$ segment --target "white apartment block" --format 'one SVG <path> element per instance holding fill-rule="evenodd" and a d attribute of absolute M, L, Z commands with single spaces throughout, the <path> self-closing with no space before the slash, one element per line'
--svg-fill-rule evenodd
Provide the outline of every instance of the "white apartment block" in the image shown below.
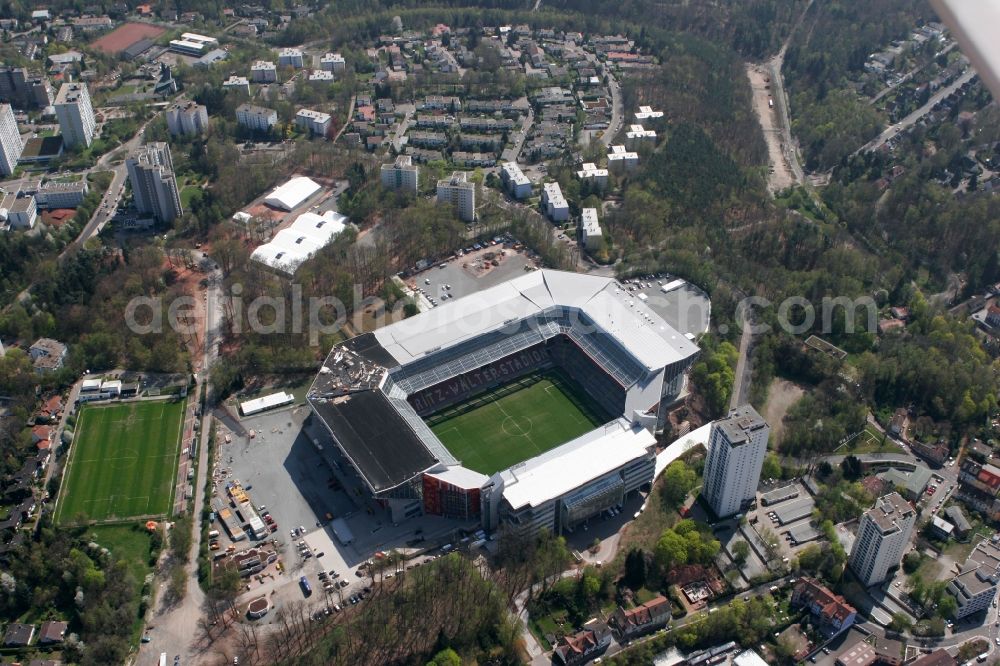
<path fill-rule="evenodd" d="M 268 83 L 277 82 L 277 69 L 274 63 L 270 61 L 255 61 L 251 67 L 251 74 L 250 78 L 253 83 Z"/>
<path fill-rule="evenodd" d="M 523 199 L 530 196 L 532 192 L 532 184 L 529 178 L 525 175 L 517 164 L 513 162 L 507 162 L 502 165 L 501 170 L 501 179 L 508 192 L 516 199 Z"/>
<path fill-rule="evenodd" d="M 223 88 L 241 91 L 249 95 L 250 91 L 250 84 L 248 78 L 235 75 L 232 75 L 221 84 Z"/>
<path fill-rule="evenodd" d="M 0 200 L 0 224 L 8 224 L 11 230 L 28 230 L 34 227 L 37 217 L 36 199 L 32 196 L 17 197 L 16 193 L 11 193 L 3 196 Z"/>
<path fill-rule="evenodd" d="M 569 208 L 568 203 L 562 194 L 561 189 L 558 183 L 546 183 L 543 185 L 542 202 L 547 216 L 554 222 L 565 221 L 569 219 Z"/>
<path fill-rule="evenodd" d="M 709 438 L 708 453 L 704 471 L 703 496 L 719 518 L 735 515 L 754 498 L 766 452 L 770 427 L 751 405 L 744 405 L 731 411 L 727 417 L 713 422 Z"/>
<path fill-rule="evenodd" d="M 169 133 L 173 136 L 200 134 L 208 130 L 208 119 L 207 108 L 192 101 L 175 103 L 167 109 L 166 118 Z"/>
<path fill-rule="evenodd" d="M 467 181 L 466 172 L 456 171 L 448 178 L 439 180 L 437 184 L 437 203 L 442 204 L 450 204 L 456 208 L 460 219 L 467 222 L 472 222 L 475 218 L 475 184 Z"/>
<path fill-rule="evenodd" d="M 326 113 L 305 109 L 297 111 L 295 118 L 295 125 L 301 129 L 306 130 L 315 135 L 321 136 L 325 136 L 329 129 L 331 121 L 331 116 Z"/>
<path fill-rule="evenodd" d="M 342 55 L 338 53 L 327 53 L 320 58 L 320 66 L 321 70 L 337 73 L 344 72 L 346 69 L 346 62 Z"/>
<path fill-rule="evenodd" d="M 596 208 L 585 208 L 581 211 L 580 234 L 581 242 L 587 251 L 595 251 L 600 250 L 603 245 L 603 232 L 600 226 Z"/>
<path fill-rule="evenodd" d="M 23 144 L 11 105 L 3 103 L 0 107 L 0 175 L 7 176 L 12 175 L 23 150 Z"/>
<path fill-rule="evenodd" d="M 655 111 L 649 106 L 640 106 L 639 111 L 635 113 L 636 120 L 652 120 L 662 118 L 664 114 L 662 111 Z"/>
<path fill-rule="evenodd" d="M 638 153 L 627 150 L 624 145 L 611 146 L 611 152 L 607 155 L 609 171 L 618 173 L 624 171 L 630 171 L 638 167 Z"/>
<path fill-rule="evenodd" d="M 300 49 L 294 48 L 282 48 L 278 54 L 278 65 L 282 67 L 286 66 L 290 66 L 297 69 L 302 68 L 304 64 L 303 59 L 303 53 Z"/>
<path fill-rule="evenodd" d="M 589 181 L 591 185 L 603 190 L 607 187 L 608 177 L 609 173 L 608 169 L 599 168 L 593 163 L 584 163 L 576 173 L 578 178 L 583 181 Z"/>
<path fill-rule="evenodd" d="M 168 144 L 161 142 L 153 142 L 137 148 L 125 161 L 133 193 L 135 206 L 140 213 L 152 214 L 158 221 L 169 223 L 183 214 L 179 193 L 172 165 L 172 159 Z"/>
<path fill-rule="evenodd" d="M 860 520 L 855 540 L 849 559 L 849 564 L 863 585 L 870 586 L 881 583 L 885 580 L 889 569 L 899 564 L 909 542 L 916 516 L 915 510 L 898 493 L 893 492 L 877 500 L 875 506 L 864 513 Z"/>
<path fill-rule="evenodd" d="M 632 124 L 628 132 L 626 132 L 626 147 L 630 150 L 636 150 L 639 146 L 646 145 L 651 145 L 655 146 L 657 134 L 654 130 L 647 130 L 640 124 Z"/>
<path fill-rule="evenodd" d="M 1000 576 L 1000 546 L 984 538 L 979 542 L 963 564 L 959 565 L 960 573 L 953 577 L 946 589 L 957 601 L 957 609 L 954 619 L 960 619 L 989 608 L 995 597 Z"/>
<path fill-rule="evenodd" d="M 412 164 L 412 158 L 408 155 L 399 155 L 393 164 L 385 164 L 381 166 L 381 183 L 384 188 L 402 190 L 416 194 L 418 190 L 419 176 L 419 167 Z"/>
<path fill-rule="evenodd" d="M 242 104 L 236 110 L 236 115 L 238 123 L 243 126 L 255 131 L 262 131 L 267 132 L 277 124 L 277 113 L 274 109 L 247 104 Z"/>
<path fill-rule="evenodd" d="M 79 145 L 87 148 L 91 144 L 96 127 L 96 123 L 86 83 L 64 83 L 60 88 L 54 104 L 59 123 L 64 145 L 69 148 Z"/>

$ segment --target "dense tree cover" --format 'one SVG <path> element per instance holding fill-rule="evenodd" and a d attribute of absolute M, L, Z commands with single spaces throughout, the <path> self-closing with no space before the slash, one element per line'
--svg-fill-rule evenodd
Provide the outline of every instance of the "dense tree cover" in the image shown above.
<path fill-rule="evenodd" d="M 555 583 L 544 593 L 535 599 L 529 606 L 529 612 L 533 615 L 544 615 L 554 610 L 565 611 L 572 626 L 580 626 L 587 620 L 606 602 L 613 597 L 613 586 L 610 571 L 586 568 L 580 576 L 564 578 Z"/>
<path fill-rule="evenodd" d="M 677 460 L 669 464 L 664 472 L 664 476 L 662 496 L 664 501 L 670 509 L 677 509 L 683 504 L 689 493 L 698 482 L 698 474 L 682 460 Z"/>
<path fill-rule="evenodd" d="M 128 562 L 116 556 L 100 544 L 92 541 L 85 528 L 71 531 L 43 526 L 36 540 L 29 540 L 15 552 L 10 564 L 0 575 L 0 614 L 7 619 L 17 618 L 30 609 L 38 617 L 68 620 L 70 636 L 65 648 L 64 659 L 89 666 L 124 662 L 128 654 L 135 624 L 144 609 L 144 602 L 140 602 L 140 583 L 133 578 Z"/>
<path fill-rule="evenodd" d="M 782 435 L 780 447 L 784 454 L 804 458 L 819 454 L 831 452 L 844 439 L 862 429 L 866 421 L 867 409 L 857 396 L 842 390 L 836 379 L 826 380 L 795 403 L 789 410 L 785 418 L 785 429 Z"/>
<path fill-rule="evenodd" d="M 432 658 L 436 664 L 451 664 L 455 659 L 449 654 L 442 656 L 442 651 L 451 650 L 458 654 L 463 662 L 517 663 L 517 628 L 506 609 L 507 599 L 488 571 L 480 570 L 467 559 L 454 554 L 411 571 L 368 599 L 358 612 L 338 615 L 333 630 L 318 638 L 318 645 L 302 655 L 300 647 L 275 638 L 270 645 L 271 663 L 298 664 L 421 663 Z"/>
<path fill-rule="evenodd" d="M 793 36 L 786 53 L 783 70 L 790 99 L 795 133 L 806 155 L 806 166 L 811 169 L 832 167 L 879 132 L 879 114 L 849 88 L 849 80 L 861 73 L 868 55 L 875 49 L 886 46 L 894 39 L 906 38 L 915 26 L 934 18 L 930 5 L 919 0 L 885 0 L 871 3 L 841 2 L 813 2 L 802 24 Z"/>
<path fill-rule="evenodd" d="M 662 533 L 656 545 L 654 556 L 656 563 L 664 569 L 689 563 L 696 564 L 709 564 L 718 552 L 720 547 L 719 541 L 713 538 L 707 527 L 690 519 L 684 519 Z"/>
<path fill-rule="evenodd" d="M 941 314 L 935 315 L 915 307 L 917 318 L 902 336 L 888 336 L 882 341 L 878 355 L 867 353 L 859 359 L 858 365 L 863 374 L 863 384 L 866 395 L 879 405 L 904 405 L 913 403 L 921 413 L 925 413 L 937 420 L 947 420 L 957 427 L 981 425 L 986 416 L 995 412 L 997 407 L 996 387 L 1000 370 L 984 350 L 973 330 L 973 325 Z"/>
<path fill-rule="evenodd" d="M 699 360 L 692 366 L 690 377 L 705 402 L 705 406 L 709 417 L 717 418 L 727 413 L 733 388 L 734 374 L 739 355 L 738 351 L 730 342 L 720 341 L 711 336 L 706 336 L 699 342 L 702 350 Z"/>

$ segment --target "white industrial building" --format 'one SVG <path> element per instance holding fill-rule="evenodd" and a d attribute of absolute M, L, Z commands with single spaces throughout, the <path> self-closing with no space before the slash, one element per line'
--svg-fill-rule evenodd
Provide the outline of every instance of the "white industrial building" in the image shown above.
<path fill-rule="evenodd" d="M 603 232 L 600 226 L 596 208 L 585 208 L 581 210 L 580 233 L 580 241 L 587 251 L 593 252 L 601 249 L 603 245 Z"/>
<path fill-rule="evenodd" d="M 68 208 L 75 208 L 82 204 L 89 190 L 86 178 L 81 178 L 80 180 L 67 182 L 55 181 L 50 181 L 39 187 L 35 194 L 37 208 L 47 209 Z"/>
<path fill-rule="evenodd" d="M 23 150 L 23 143 L 17 125 L 16 119 L 10 104 L 1 104 L 0 109 L 0 176 L 12 175 Z"/>
<path fill-rule="evenodd" d="M 335 77 L 332 71 L 318 70 L 314 70 L 309 74 L 308 81 L 314 83 L 330 82 L 331 83 L 335 81 Z"/>
<path fill-rule="evenodd" d="M 889 569 L 898 566 L 908 546 L 916 517 L 916 513 L 912 506 L 898 493 L 894 492 L 877 500 L 875 506 L 863 514 L 859 523 L 855 540 L 849 558 L 849 565 L 863 585 L 868 586 L 879 584 L 885 581 Z"/>
<path fill-rule="evenodd" d="M 320 59 L 320 66 L 322 70 L 337 73 L 344 72 L 346 69 L 346 62 L 342 55 L 338 53 L 325 53 Z"/>
<path fill-rule="evenodd" d="M 0 200 L 0 225 L 6 225 L 12 230 L 28 230 L 33 228 L 37 218 L 37 208 L 35 199 L 32 195 L 18 197 L 15 193 L 10 193 L 3 196 Z"/>
<path fill-rule="evenodd" d="M 251 65 L 250 78 L 253 83 L 271 83 L 277 81 L 277 69 L 274 63 L 270 61 L 256 61 Z"/>
<path fill-rule="evenodd" d="M 501 179 L 508 192 L 516 199 L 523 199 L 529 197 L 532 192 L 532 184 L 530 180 L 515 162 L 505 162 L 501 168 Z"/>
<path fill-rule="evenodd" d="M 277 123 L 278 118 L 275 110 L 269 108 L 257 106 L 249 104 L 241 104 L 236 110 L 236 116 L 239 124 L 252 130 L 266 132 L 271 130 Z"/>
<path fill-rule="evenodd" d="M 216 38 L 209 37 L 194 33 L 183 33 L 180 38 L 169 42 L 169 50 L 187 55 L 200 57 L 209 49 L 216 47 L 219 43 Z"/>
<path fill-rule="evenodd" d="M 85 83 L 64 83 L 57 94 L 54 105 L 59 123 L 64 145 L 69 148 L 79 145 L 89 147 L 92 141 L 96 126 L 96 122 L 87 86 Z"/>
<path fill-rule="evenodd" d="M 649 106 L 640 106 L 639 111 L 635 113 L 635 119 L 640 121 L 645 120 L 653 120 L 662 118 L 664 114 L 662 111 L 655 111 Z"/>
<path fill-rule="evenodd" d="M 275 189 L 265 198 L 264 203 L 270 206 L 288 211 L 293 210 L 322 189 L 320 185 L 308 177 L 295 177 Z"/>
<path fill-rule="evenodd" d="M 631 171 L 638 167 L 639 159 L 638 153 L 633 151 L 629 151 L 622 145 L 610 146 L 611 152 L 607 155 L 609 171 L 618 173 L 624 171 Z"/>
<path fill-rule="evenodd" d="M 647 130 L 640 124 L 632 124 L 626 135 L 626 147 L 630 150 L 636 150 L 639 146 L 646 145 L 651 145 L 655 146 L 657 134 L 654 130 Z"/>
<path fill-rule="evenodd" d="M 467 222 L 472 222 L 475 218 L 475 200 L 476 188 L 475 184 L 467 181 L 466 172 L 455 171 L 449 178 L 439 180 L 437 184 L 437 203 L 442 204 L 450 204 L 456 208 L 460 219 Z"/>
<path fill-rule="evenodd" d="M 228 89 L 240 91 L 249 95 L 250 91 L 250 84 L 247 78 L 233 74 L 222 83 L 222 87 Z"/>
<path fill-rule="evenodd" d="M 326 136 L 330 126 L 331 118 L 329 114 L 317 111 L 306 109 L 301 109 L 296 113 L 295 120 L 295 125 L 301 129 L 309 132 L 314 135 L 322 136 Z"/>
<path fill-rule="evenodd" d="M 300 49 L 288 47 L 280 50 L 278 54 L 278 65 L 282 67 L 286 66 L 290 66 L 297 69 L 302 68 L 304 64 L 303 59 L 303 53 Z"/>
<path fill-rule="evenodd" d="M 736 514 L 754 499 L 768 445 L 769 426 L 751 405 L 745 405 L 731 411 L 727 417 L 714 422 L 712 426 L 704 472 L 703 496 L 718 517 L 723 518 Z"/>
<path fill-rule="evenodd" d="M 273 270 L 289 275 L 294 274 L 298 267 L 317 251 L 331 242 L 346 228 L 347 217 L 333 211 L 328 211 L 322 216 L 308 212 L 299 216 L 291 226 L 278 232 L 269 242 L 258 247 L 251 255 L 251 259 L 267 266 Z"/>
<path fill-rule="evenodd" d="M 240 402 L 240 411 L 245 416 L 250 416 L 274 408 L 291 404 L 295 401 L 294 395 L 283 391 L 282 391 L 246 401 Z"/>
<path fill-rule="evenodd" d="M 380 171 L 381 183 L 384 188 L 401 190 L 417 194 L 419 181 L 419 166 L 412 164 L 412 157 L 408 155 L 399 155 L 393 164 L 382 164 Z"/>
<path fill-rule="evenodd" d="M 569 219 L 569 206 L 561 191 L 560 184 L 553 182 L 543 184 L 543 190 L 541 202 L 545 209 L 546 215 L 554 222 L 565 221 Z"/>
<path fill-rule="evenodd" d="M 958 604 L 954 619 L 959 620 L 975 613 L 989 609 L 996 596 L 997 587 L 1000 582 L 1000 546 L 985 538 L 977 544 L 964 563 L 959 565 L 959 573 L 952 578 L 946 589 L 955 599 Z"/>
<path fill-rule="evenodd" d="M 208 119 L 207 108 L 191 100 L 178 102 L 167 108 L 166 119 L 169 133 L 173 136 L 192 135 L 204 133 L 208 128 Z"/>
<path fill-rule="evenodd" d="M 578 178 L 583 181 L 589 181 L 591 185 L 603 190 L 607 187 L 608 177 L 609 173 L 607 169 L 599 168 L 593 163 L 583 163 L 580 170 L 576 172 Z"/>

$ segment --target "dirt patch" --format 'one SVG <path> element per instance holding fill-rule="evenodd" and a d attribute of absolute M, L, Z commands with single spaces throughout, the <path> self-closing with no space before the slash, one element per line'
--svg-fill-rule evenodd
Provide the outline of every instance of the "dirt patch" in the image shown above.
<path fill-rule="evenodd" d="M 780 441 L 780 436 L 783 429 L 783 419 L 792 405 L 805 394 L 805 389 L 801 386 L 787 380 L 775 378 L 769 388 L 767 401 L 764 412 L 764 418 L 770 426 L 776 441 Z"/>
<path fill-rule="evenodd" d="M 759 65 L 747 64 L 746 70 L 752 89 L 753 110 L 760 122 L 768 150 L 769 165 L 771 170 L 768 177 L 768 187 L 771 192 L 779 191 L 795 184 L 794 175 L 784 155 L 781 130 L 777 111 L 770 102 L 772 93 L 769 73 Z"/>
<path fill-rule="evenodd" d="M 144 23 L 126 23 L 109 33 L 92 42 L 91 46 L 97 50 L 113 55 L 119 53 L 133 44 L 143 39 L 155 39 L 165 32 L 164 28 Z"/>

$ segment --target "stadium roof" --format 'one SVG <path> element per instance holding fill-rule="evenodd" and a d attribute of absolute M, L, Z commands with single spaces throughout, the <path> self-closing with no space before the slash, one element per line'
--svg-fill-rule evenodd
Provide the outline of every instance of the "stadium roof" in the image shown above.
<path fill-rule="evenodd" d="M 634 300 L 613 279 L 552 270 L 532 272 L 378 330 L 375 336 L 388 353 L 401 365 L 415 360 L 435 350 L 452 346 L 470 338 L 498 329 L 556 306 L 578 308 L 649 369 L 661 368 L 692 356 L 698 352 L 698 347 L 638 300 Z"/>
<path fill-rule="evenodd" d="M 470 489 L 471 488 L 481 488 L 490 480 L 487 476 L 456 464 L 447 468 L 443 471 L 436 471 L 428 472 L 427 475 L 438 479 L 444 482 L 460 488 Z"/>
<path fill-rule="evenodd" d="M 308 177 L 296 177 L 275 189 L 263 202 L 267 204 L 285 210 L 291 211 L 321 189 L 320 185 Z"/>
<path fill-rule="evenodd" d="M 298 217 L 291 226 L 278 232 L 271 241 L 257 248 L 252 255 L 252 259 L 280 271 L 291 274 L 314 253 L 332 241 L 346 226 L 347 218 L 333 211 L 329 211 L 322 216 L 307 212 Z"/>
<path fill-rule="evenodd" d="M 503 471 L 501 475 L 505 482 L 503 497 L 515 511 L 528 505 L 537 506 L 562 495 L 598 477 L 621 467 L 633 459 L 646 455 L 649 447 L 655 445 L 656 439 L 650 432 L 638 425 L 621 418 L 528 461 L 522 465 Z"/>
<path fill-rule="evenodd" d="M 370 390 L 355 393 L 332 400 L 312 401 L 312 406 L 331 430 L 344 451 L 357 469 L 362 471 L 365 479 L 375 492 L 390 489 L 426 470 L 436 461 L 382 391 Z"/>

